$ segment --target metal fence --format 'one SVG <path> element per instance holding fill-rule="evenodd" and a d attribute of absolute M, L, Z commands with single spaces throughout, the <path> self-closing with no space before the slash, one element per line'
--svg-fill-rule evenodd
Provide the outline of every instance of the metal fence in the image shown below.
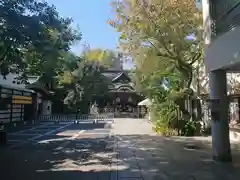
<path fill-rule="evenodd" d="M 38 117 L 38 121 L 45 123 L 47 122 L 52 123 L 73 123 L 90 122 L 97 122 L 95 123 L 102 122 L 113 122 L 114 120 L 114 114 L 112 113 L 108 113 L 106 114 L 95 114 L 97 115 L 89 114 L 59 114 L 45 115 L 41 115 Z"/>

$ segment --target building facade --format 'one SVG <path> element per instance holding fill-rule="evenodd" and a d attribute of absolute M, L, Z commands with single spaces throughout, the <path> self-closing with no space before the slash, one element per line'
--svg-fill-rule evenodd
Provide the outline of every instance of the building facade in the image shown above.
<path fill-rule="evenodd" d="M 38 81 L 38 76 L 29 76 L 27 80 L 27 84 L 18 78 L 20 74 L 10 73 L 5 76 L 0 75 L 0 93 L 1 97 L 0 106 L 0 123 L 9 124 L 16 123 L 24 121 L 31 121 L 37 118 L 38 115 L 50 115 L 51 113 L 52 106 L 51 102 L 48 97 L 48 93 L 45 89 L 35 85 Z"/>
<path fill-rule="evenodd" d="M 115 116 L 131 116 L 136 117 L 138 114 L 138 103 L 144 99 L 144 97 L 139 93 L 136 90 L 129 75 L 129 71 L 123 69 L 123 63 L 121 54 L 120 55 L 119 53 L 113 61 L 113 66 L 103 71 L 102 74 L 105 78 L 108 85 L 108 91 L 104 96 L 98 97 L 97 97 L 95 102 L 96 102 L 99 108 L 100 112 L 106 111 L 110 111 L 115 113 Z"/>
<path fill-rule="evenodd" d="M 232 161 L 229 133 L 229 108 L 228 85 L 227 73 L 231 73 L 240 72 L 240 35 L 239 37 L 240 28 L 239 24 L 240 20 L 239 12 L 240 12 L 240 0 L 202 0 L 203 23 L 204 31 L 205 57 L 205 62 L 206 68 L 209 78 L 209 92 L 211 115 L 212 144 L 213 152 L 213 159 L 219 161 Z"/>
<path fill-rule="evenodd" d="M 138 103 L 143 100 L 143 96 L 140 95 L 135 89 L 130 77 L 129 76 L 127 71 L 121 70 L 107 70 L 102 73 L 109 81 L 108 88 L 108 92 L 106 95 L 99 99 L 97 103 L 102 110 L 107 109 L 115 113 L 115 116 L 127 116 L 132 115 L 130 116 L 136 117 L 138 114 Z"/>
<path fill-rule="evenodd" d="M 0 76 L 0 123 L 5 125 L 8 127 L 13 127 L 17 125 L 17 124 L 25 121 L 29 121 L 33 120 L 36 116 L 35 112 L 36 108 L 37 100 L 37 93 L 32 90 L 25 88 L 25 84 L 21 83 L 21 81 L 17 79 L 18 74 L 13 74 L 11 73 L 6 76 L 5 77 L 1 75 Z"/>

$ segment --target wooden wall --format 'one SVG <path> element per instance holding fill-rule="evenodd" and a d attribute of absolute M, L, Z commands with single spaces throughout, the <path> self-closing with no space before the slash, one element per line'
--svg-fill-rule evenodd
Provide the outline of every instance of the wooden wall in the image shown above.
<path fill-rule="evenodd" d="M 30 91 L 26 91 L 8 88 L 2 87 L 0 89 L 0 122 L 2 123 L 6 123 L 23 121 L 24 119 L 24 110 L 26 105 L 30 105 L 34 102 L 32 102 L 32 97 L 33 93 Z"/>

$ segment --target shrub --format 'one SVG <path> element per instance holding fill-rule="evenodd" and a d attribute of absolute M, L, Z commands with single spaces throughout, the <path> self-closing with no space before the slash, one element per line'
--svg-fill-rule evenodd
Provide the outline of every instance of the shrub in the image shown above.
<path fill-rule="evenodd" d="M 197 126 L 199 122 L 194 119 L 181 119 L 180 114 L 179 106 L 172 101 L 168 100 L 164 102 L 160 104 L 155 104 L 155 106 L 153 106 L 153 121 L 154 125 L 153 129 L 159 134 L 163 135 L 164 136 L 180 135 L 185 136 L 194 136 L 197 130 Z"/>
<path fill-rule="evenodd" d="M 176 130 L 169 128 L 157 125 L 153 125 L 155 126 L 153 128 L 156 133 L 163 136 L 178 136 L 179 135 L 177 130 Z"/>
<path fill-rule="evenodd" d="M 166 136 L 178 135 L 179 134 L 177 129 L 175 128 L 178 120 L 178 108 L 176 104 L 172 101 L 168 100 L 166 101 L 158 104 L 154 104 L 152 111 L 153 115 L 152 114 L 154 126 L 153 129 L 159 134 Z"/>
<path fill-rule="evenodd" d="M 184 121 L 184 125 L 182 131 L 181 130 L 181 135 L 186 136 L 194 136 L 196 131 L 197 122 L 192 120 L 182 120 Z"/>

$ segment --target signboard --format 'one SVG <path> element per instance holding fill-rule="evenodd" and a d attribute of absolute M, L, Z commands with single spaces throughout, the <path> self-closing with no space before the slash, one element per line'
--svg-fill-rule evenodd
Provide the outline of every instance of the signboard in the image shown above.
<path fill-rule="evenodd" d="M 15 104 L 32 104 L 32 97 L 26 96 L 19 96 L 16 95 L 12 96 L 12 103 Z"/>

